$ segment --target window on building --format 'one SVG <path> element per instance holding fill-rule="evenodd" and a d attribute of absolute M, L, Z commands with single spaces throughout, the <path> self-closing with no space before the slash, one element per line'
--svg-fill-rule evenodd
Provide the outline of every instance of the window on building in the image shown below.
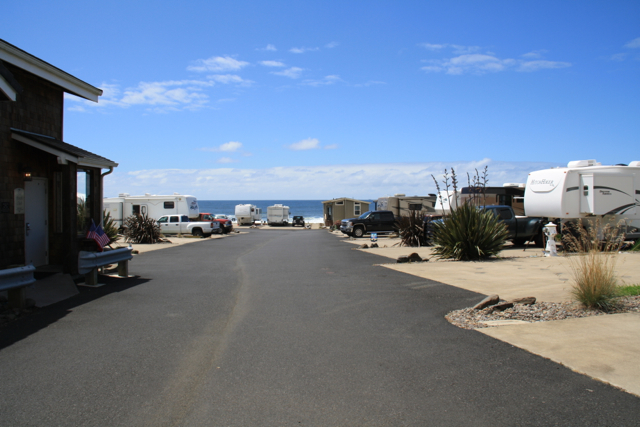
<path fill-rule="evenodd" d="M 357 216 L 361 215 L 361 204 L 359 202 L 355 202 L 354 205 L 354 214 Z"/>
<path fill-rule="evenodd" d="M 334 205 L 344 205 L 344 201 L 338 201 L 334 203 L 336 204 Z"/>

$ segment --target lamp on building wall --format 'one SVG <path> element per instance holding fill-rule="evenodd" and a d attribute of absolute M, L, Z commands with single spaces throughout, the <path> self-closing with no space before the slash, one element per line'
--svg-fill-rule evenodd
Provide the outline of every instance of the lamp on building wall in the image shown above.
<path fill-rule="evenodd" d="M 30 167 L 29 166 L 25 166 L 21 164 L 20 165 L 20 172 L 24 179 L 24 181 L 32 181 L 32 171 Z"/>

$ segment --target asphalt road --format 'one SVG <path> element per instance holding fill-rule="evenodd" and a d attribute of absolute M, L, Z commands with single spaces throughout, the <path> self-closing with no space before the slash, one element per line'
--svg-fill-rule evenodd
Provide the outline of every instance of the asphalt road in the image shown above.
<path fill-rule="evenodd" d="M 373 265 L 387 260 L 356 250 L 324 231 L 252 230 L 246 234 L 140 254 L 130 264 L 131 279 L 105 279 L 106 286 L 96 289 L 82 288 L 80 295 L 39 311 L 0 330 L 0 426 L 388 426 L 405 425 L 436 426 L 631 426 L 640 425 L 640 399 L 552 362 L 476 332 L 453 327 L 443 317 L 448 311 L 474 304 L 483 296 Z"/>

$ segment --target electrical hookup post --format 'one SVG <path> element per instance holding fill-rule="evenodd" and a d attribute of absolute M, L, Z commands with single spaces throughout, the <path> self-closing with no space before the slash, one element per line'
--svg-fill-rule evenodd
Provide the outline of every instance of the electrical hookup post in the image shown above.
<path fill-rule="evenodd" d="M 371 247 L 377 247 L 377 233 L 371 233 L 370 236 L 371 243 Z"/>
<path fill-rule="evenodd" d="M 547 244 L 544 252 L 545 256 L 550 257 L 554 257 L 558 256 L 557 251 L 555 237 L 557 233 L 556 228 L 558 227 L 550 221 L 543 229 L 544 234 L 547 236 Z"/>

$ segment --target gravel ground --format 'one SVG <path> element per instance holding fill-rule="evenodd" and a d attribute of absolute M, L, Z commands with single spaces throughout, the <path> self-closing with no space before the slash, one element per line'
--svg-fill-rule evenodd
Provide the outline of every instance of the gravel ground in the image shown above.
<path fill-rule="evenodd" d="M 492 312 L 491 306 L 481 310 L 475 310 L 471 308 L 467 308 L 450 312 L 444 317 L 452 324 L 465 329 L 472 329 L 483 328 L 493 326 L 484 322 L 512 320 L 518 320 L 531 323 L 535 322 L 559 320 L 620 313 L 635 312 L 640 313 L 640 296 L 617 297 L 615 308 L 607 312 L 599 310 L 583 308 L 580 304 L 573 302 L 554 303 L 546 302 L 537 302 L 531 305 L 516 304 L 513 308 Z"/>

